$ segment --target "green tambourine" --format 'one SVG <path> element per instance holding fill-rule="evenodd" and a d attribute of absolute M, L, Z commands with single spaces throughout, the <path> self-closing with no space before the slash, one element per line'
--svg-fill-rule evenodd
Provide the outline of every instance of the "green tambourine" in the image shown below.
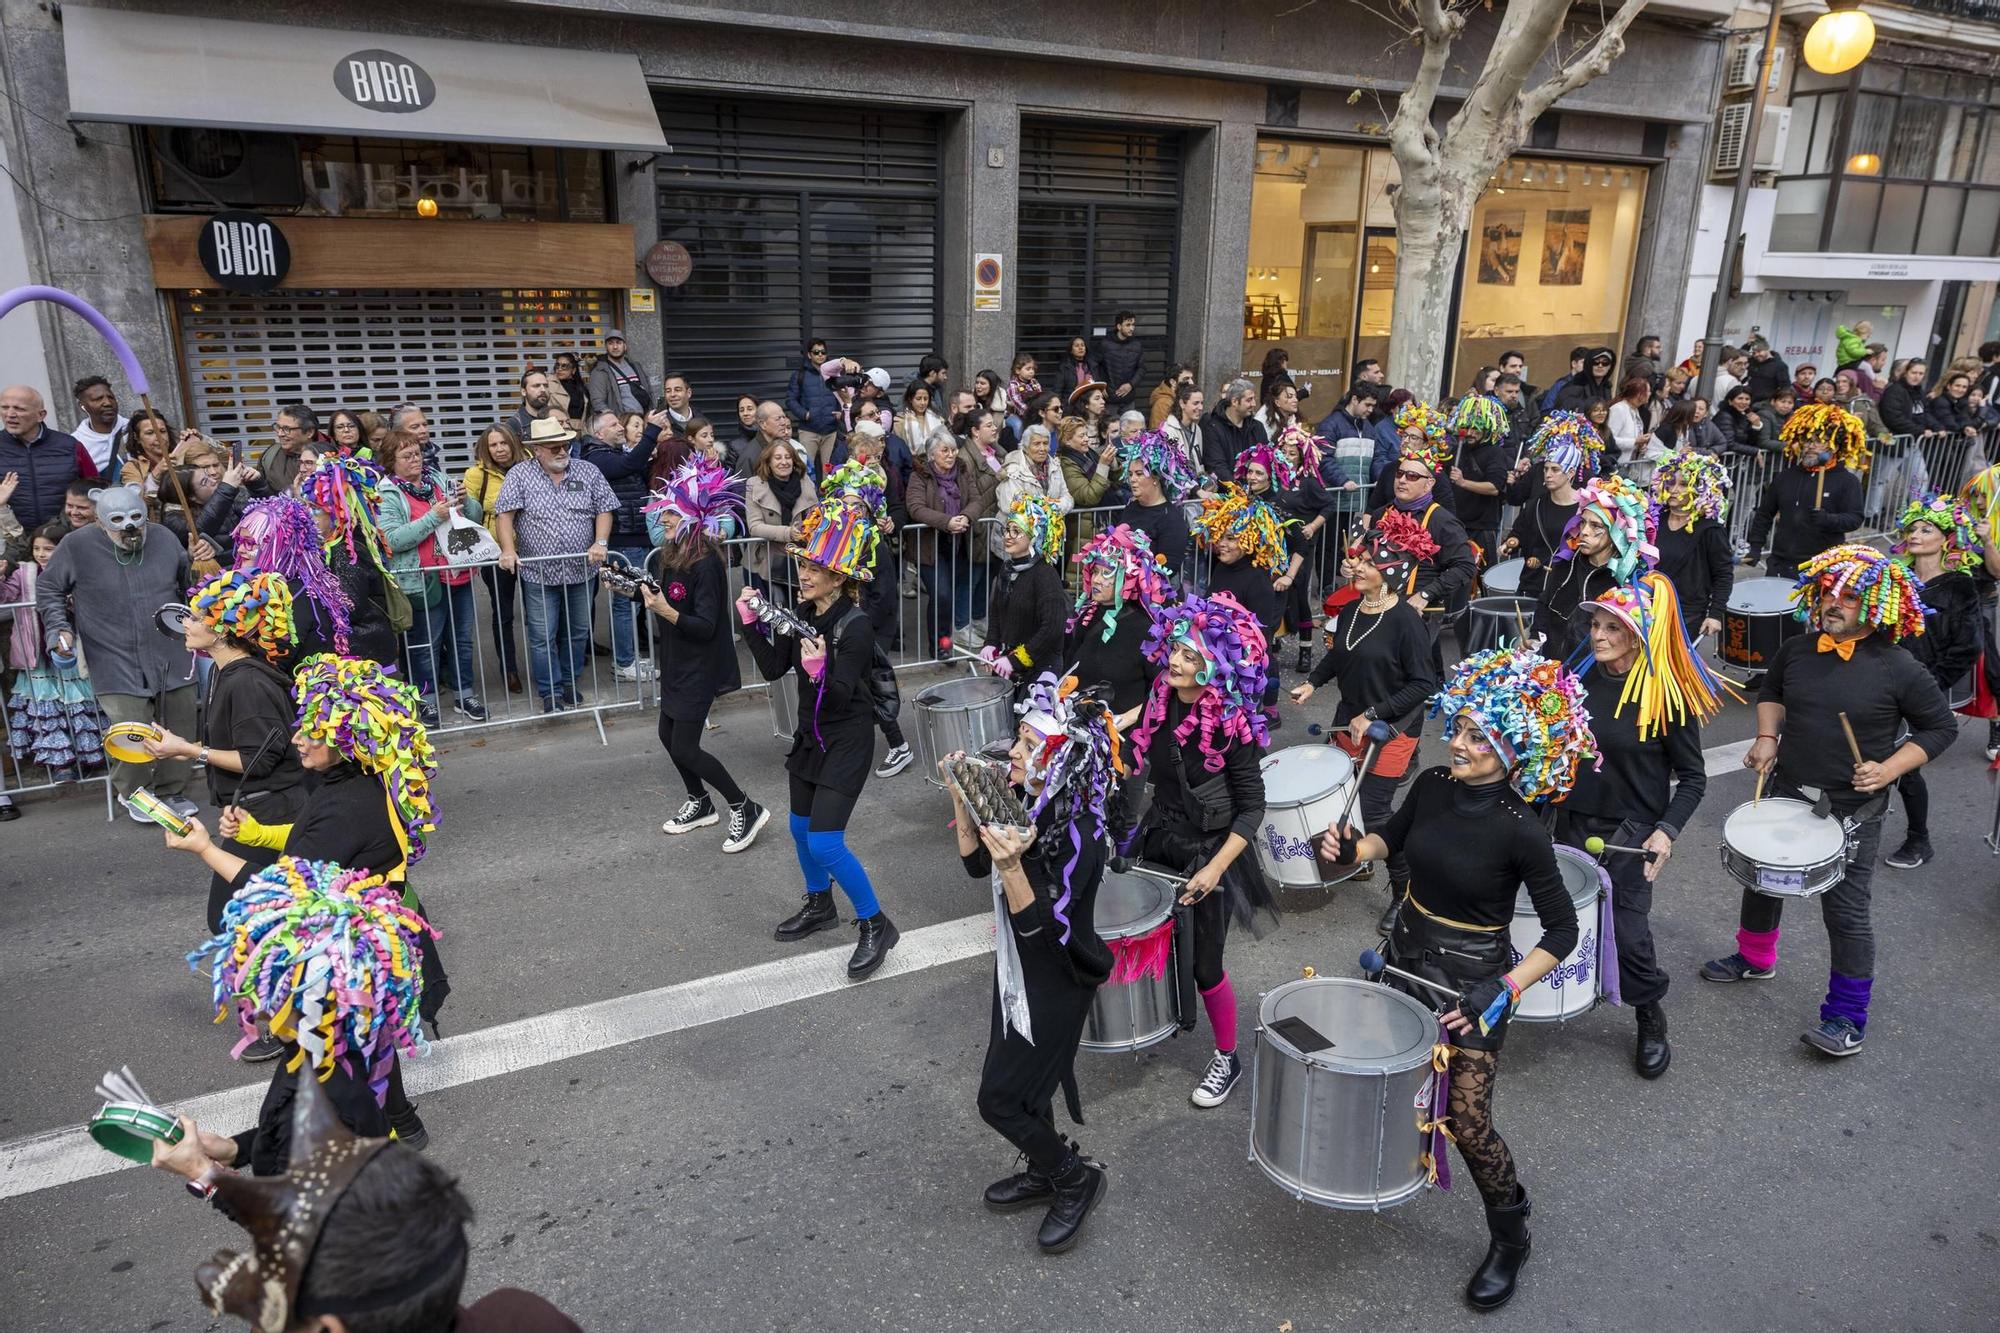
<path fill-rule="evenodd" d="M 152 1160 L 152 1144 L 157 1141 L 172 1145 L 178 1143 L 184 1135 L 183 1128 L 174 1116 L 154 1106 L 142 1103 L 107 1101 L 88 1124 L 88 1132 L 98 1145 L 120 1156 L 141 1164 L 150 1164 Z"/>

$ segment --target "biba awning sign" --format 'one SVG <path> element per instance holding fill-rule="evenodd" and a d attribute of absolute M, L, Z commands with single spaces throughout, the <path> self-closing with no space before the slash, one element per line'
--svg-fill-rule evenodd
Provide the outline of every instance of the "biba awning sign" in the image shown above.
<path fill-rule="evenodd" d="M 429 107 L 436 100 L 436 86 L 430 75 L 419 65 L 391 51 L 372 49 L 353 53 L 337 63 L 334 72 L 335 87 L 347 100 L 367 110 L 394 113 L 413 113 Z"/>
<path fill-rule="evenodd" d="M 197 235 L 197 254 L 204 269 L 219 287 L 238 294 L 261 294 L 276 288 L 288 273 L 290 258 L 288 241 L 273 220 L 250 211 L 231 210 L 209 217 Z"/>

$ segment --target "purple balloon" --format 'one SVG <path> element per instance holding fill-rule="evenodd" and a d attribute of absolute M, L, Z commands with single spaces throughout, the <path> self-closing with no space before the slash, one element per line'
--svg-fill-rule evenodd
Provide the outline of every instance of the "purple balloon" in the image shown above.
<path fill-rule="evenodd" d="M 10 290 L 0 297 L 0 319 L 21 305 L 33 301 L 46 301 L 66 308 L 85 319 L 113 350 L 134 392 L 142 396 L 150 394 L 149 383 L 136 355 L 127 341 L 102 313 L 83 299 L 65 290 L 44 286 L 25 286 Z"/>

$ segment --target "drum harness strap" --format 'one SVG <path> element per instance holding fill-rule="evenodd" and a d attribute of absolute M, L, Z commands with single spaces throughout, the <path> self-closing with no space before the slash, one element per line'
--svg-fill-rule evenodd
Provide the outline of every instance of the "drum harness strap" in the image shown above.
<path fill-rule="evenodd" d="M 1407 577 L 1404 592 L 1406 596 L 1414 593 L 1419 572 L 1420 562 L 1413 561 L 1410 572 Z M 1432 516 L 1440 507 L 1438 503 L 1434 502 L 1426 509 L 1418 524 L 1425 532 L 1429 532 L 1429 523 Z"/>
<path fill-rule="evenodd" d="M 1427 1145 L 1419 1157 L 1426 1171 L 1427 1183 L 1449 1191 L 1451 1181 L 1447 1143 L 1457 1143 L 1449 1124 L 1449 1063 L 1452 1050 L 1449 1033 L 1440 1021 L 1437 1040 L 1433 1046 L 1431 1056 L 1433 1076 L 1428 1107 L 1418 1121 L 1419 1132 L 1427 1136 Z"/>

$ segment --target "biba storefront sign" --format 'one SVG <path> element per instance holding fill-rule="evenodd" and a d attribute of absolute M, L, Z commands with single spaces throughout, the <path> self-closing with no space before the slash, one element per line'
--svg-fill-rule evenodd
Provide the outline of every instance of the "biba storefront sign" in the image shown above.
<path fill-rule="evenodd" d="M 247 294 L 260 294 L 275 289 L 287 274 L 290 261 L 289 244 L 274 221 L 252 211 L 228 210 L 207 219 L 197 236 L 197 254 L 206 273 L 224 290 Z"/>
<path fill-rule="evenodd" d="M 350 102 L 367 110 L 394 113 L 411 113 L 429 108 L 436 101 L 436 86 L 430 75 L 417 63 L 388 50 L 372 49 L 353 53 L 335 64 L 334 79 L 337 89 Z"/>

